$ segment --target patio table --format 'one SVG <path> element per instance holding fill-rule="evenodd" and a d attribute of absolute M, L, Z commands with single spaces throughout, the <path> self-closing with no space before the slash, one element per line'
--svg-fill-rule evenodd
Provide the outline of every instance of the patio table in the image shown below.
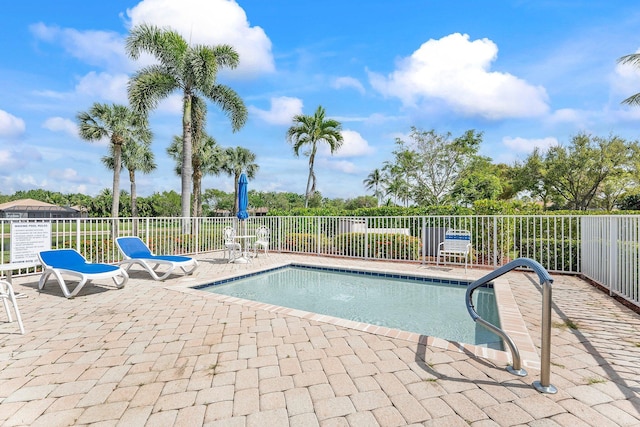
<path fill-rule="evenodd" d="M 247 243 L 248 239 L 257 237 L 254 235 L 236 235 L 235 234 L 234 239 L 239 240 L 243 240 L 243 242 L 242 246 L 243 250 L 241 256 L 234 259 L 229 262 L 240 263 L 246 263 L 251 262 L 251 260 L 249 254 L 247 250 Z"/>

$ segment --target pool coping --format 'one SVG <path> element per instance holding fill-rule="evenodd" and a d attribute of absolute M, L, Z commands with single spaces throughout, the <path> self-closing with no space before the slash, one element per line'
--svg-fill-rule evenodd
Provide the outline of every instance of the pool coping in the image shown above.
<path fill-rule="evenodd" d="M 476 357 L 488 359 L 506 366 L 512 364 L 513 360 L 510 352 L 464 343 L 460 343 L 439 338 L 382 326 L 374 325 L 306 311 L 219 294 L 196 288 L 214 282 L 219 282 L 245 275 L 240 270 L 217 277 L 215 281 L 196 284 L 192 283 L 184 283 L 179 286 L 168 286 L 167 289 L 175 290 L 211 299 L 228 304 L 236 304 L 255 309 L 334 325 L 395 339 L 399 339 L 423 345 L 470 354 Z M 501 277 L 492 280 L 501 326 L 515 344 L 520 354 L 522 367 L 539 370 L 541 365 L 539 356 L 507 280 Z M 263 269 L 252 271 L 252 275 L 283 267 L 299 265 L 307 267 L 345 269 L 344 265 L 325 263 L 320 264 L 301 261 L 288 261 L 274 264 Z M 455 280 L 470 282 L 470 278 L 430 271 L 426 273 L 417 269 L 406 276 L 426 277 L 448 281 Z M 398 275 L 399 272 L 373 265 L 366 268 L 350 266 L 347 270 L 371 272 L 383 274 Z"/>

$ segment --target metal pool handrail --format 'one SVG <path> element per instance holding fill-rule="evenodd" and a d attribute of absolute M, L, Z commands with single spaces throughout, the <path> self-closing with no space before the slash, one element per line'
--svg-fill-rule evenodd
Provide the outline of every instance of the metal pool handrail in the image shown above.
<path fill-rule="evenodd" d="M 503 338 L 511 351 L 514 364 L 506 369 L 517 376 L 527 376 L 527 371 L 522 368 L 519 350 L 513 341 L 505 331 L 481 318 L 474 308 L 472 297 L 474 290 L 503 275 L 519 267 L 525 266 L 531 268 L 538 276 L 543 289 L 542 312 L 541 363 L 541 376 L 540 381 L 534 381 L 533 385 L 539 392 L 553 394 L 557 392 L 557 388 L 550 384 L 550 356 L 551 334 L 551 309 L 552 295 L 551 286 L 553 280 L 545 268 L 536 261 L 529 258 L 518 258 L 497 269 L 472 283 L 467 287 L 466 296 L 466 307 L 473 320 Z"/>

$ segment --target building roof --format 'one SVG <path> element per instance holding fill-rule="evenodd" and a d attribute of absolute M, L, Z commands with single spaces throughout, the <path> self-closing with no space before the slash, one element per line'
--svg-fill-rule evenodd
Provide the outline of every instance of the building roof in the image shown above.
<path fill-rule="evenodd" d="M 5 210 L 9 208 L 12 208 L 20 206 L 27 207 L 25 206 L 32 207 L 55 207 L 56 205 L 51 204 L 44 202 L 32 199 L 19 199 L 21 200 L 16 200 L 0 204 L 0 210 Z"/>
<path fill-rule="evenodd" d="M 32 199 L 22 199 L 18 200 L 12 201 L 0 204 L 0 211 L 19 211 L 23 212 L 32 211 L 45 211 L 49 212 L 53 211 L 62 212 L 76 211 L 76 209 L 71 208 L 67 207 L 63 207 L 48 203 Z"/>

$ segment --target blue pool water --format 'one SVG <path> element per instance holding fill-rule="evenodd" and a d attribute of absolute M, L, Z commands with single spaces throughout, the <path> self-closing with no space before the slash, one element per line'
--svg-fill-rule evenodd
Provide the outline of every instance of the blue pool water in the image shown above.
<path fill-rule="evenodd" d="M 197 287 L 210 292 L 302 310 L 441 338 L 452 341 L 502 349 L 501 339 L 474 322 L 468 314 L 465 303 L 466 286 L 470 282 L 368 272 L 353 272 L 328 268 L 318 268 L 306 266 L 288 266 Z M 496 326 L 500 326 L 493 288 L 480 288 L 474 292 L 474 306 L 482 317 Z"/>

